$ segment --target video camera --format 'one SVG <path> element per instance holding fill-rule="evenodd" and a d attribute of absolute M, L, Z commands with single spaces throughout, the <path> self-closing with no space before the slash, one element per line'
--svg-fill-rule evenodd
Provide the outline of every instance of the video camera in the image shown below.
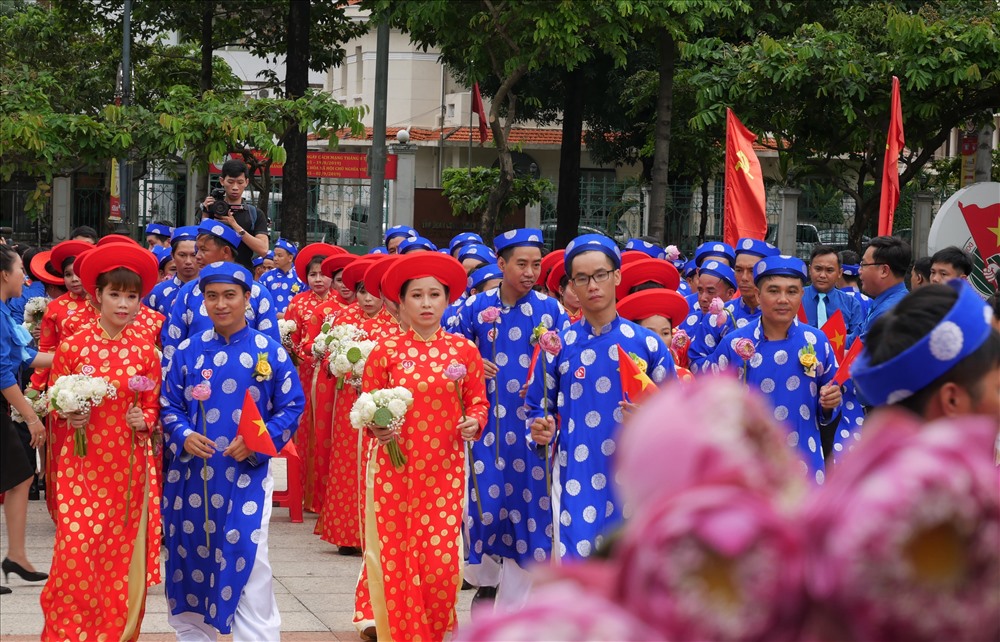
<path fill-rule="evenodd" d="M 206 207 L 203 206 L 203 210 L 207 212 L 210 218 L 214 219 L 227 216 L 234 210 L 240 210 L 244 209 L 243 204 L 230 204 L 225 199 L 226 193 L 224 189 L 220 188 L 216 188 L 211 191 L 211 195 L 214 201 L 210 206 Z"/>

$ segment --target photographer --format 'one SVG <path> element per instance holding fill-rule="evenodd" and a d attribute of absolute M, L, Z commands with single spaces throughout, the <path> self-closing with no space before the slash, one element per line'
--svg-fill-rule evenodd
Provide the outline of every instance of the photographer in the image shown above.
<path fill-rule="evenodd" d="M 239 236 L 241 242 L 237 249 L 236 262 L 251 270 L 254 255 L 265 256 L 270 249 L 268 233 L 269 219 L 252 205 L 243 201 L 243 193 L 248 184 L 248 172 L 246 164 L 241 160 L 229 159 L 222 166 L 220 179 L 221 189 L 215 189 L 202 203 L 202 217 L 218 220 L 232 228 Z M 224 208 L 228 204 L 228 213 Z"/>

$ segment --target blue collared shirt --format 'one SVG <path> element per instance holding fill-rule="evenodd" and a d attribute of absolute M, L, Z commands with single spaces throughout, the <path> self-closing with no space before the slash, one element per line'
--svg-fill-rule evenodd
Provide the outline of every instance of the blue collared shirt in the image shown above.
<path fill-rule="evenodd" d="M 838 310 L 842 312 L 846 328 L 849 335 L 857 335 L 864 318 L 858 300 L 849 294 L 835 288 L 826 293 L 826 302 L 827 320 Z M 811 285 L 804 289 L 802 305 L 805 310 L 809 325 L 819 328 L 817 310 L 820 293 Z"/>
<path fill-rule="evenodd" d="M 901 282 L 883 292 L 874 299 L 870 308 L 867 316 L 861 325 L 858 336 L 864 341 L 867 335 L 875 321 L 881 316 L 890 310 L 903 298 L 909 293 L 905 285 Z"/>
<path fill-rule="evenodd" d="M 0 300 L 0 390 L 19 384 L 18 374 L 21 368 L 29 366 L 38 352 L 30 347 L 31 337 L 27 330 L 19 323 L 14 322 L 11 310 L 6 302 Z"/>

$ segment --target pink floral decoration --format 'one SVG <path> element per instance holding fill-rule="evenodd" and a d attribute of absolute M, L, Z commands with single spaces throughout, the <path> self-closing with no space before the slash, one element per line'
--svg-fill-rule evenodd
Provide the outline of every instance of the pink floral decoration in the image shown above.
<path fill-rule="evenodd" d="M 718 297 L 712 298 L 709 308 L 709 314 L 717 315 L 724 311 L 725 304 L 723 300 Z"/>
<path fill-rule="evenodd" d="M 751 339 L 745 337 L 737 340 L 734 347 L 734 350 L 739 357 L 745 361 L 749 361 L 756 353 L 755 345 Z"/>
<path fill-rule="evenodd" d="M 495 323 L 498 319 L 501 312 L 499 308 L 495 306 L 491 306 L 484 309 L 480 314 L 481 321 L 488 324 Z"/>
<path fill-rule="evenodd" d="M 193 399 L 202 402 L 210 398 L 211 393 L 211 387 L 208 381 L 204 381 L 192 387 L 191 394 Z"/>
<path fill-rule="evenodd" d="M 134 375 L 128 379 L 128 386 L 129 390 L 138 393 L 150 391 L 155 388 L 155 382 L 148 377 L 140 375 Z"/>
<path fill-rule="evenodd" d="M 448 366 L 444 370 L 445 377 L 452 381 L 458 381 L 467 375 L 467 369 L 465 365 L 457 362 L 453 362 Z"/>
<path fill-rule="evenodd" d="M 677 350 L 682 350 L 688 346 L 690 342 L 690 337 L 684 329 L 674 329 L 671 341 L 671 347 Z"/>
<path fill-rule="evenodd" d="M 666 258 L 670 261 L 674 261 L 678 260 L 680 256 L 680 252 L 676 245 L 668 245 L 665 250 L 666 252 Z"/>
<path fill-rule="evenodd" d="M 539 339 L 539 345 L 543 351 L 554 356 L 558 354 L 562 347 L 561 341 L 558 333 L 550 330 L 543 333 Z"/>

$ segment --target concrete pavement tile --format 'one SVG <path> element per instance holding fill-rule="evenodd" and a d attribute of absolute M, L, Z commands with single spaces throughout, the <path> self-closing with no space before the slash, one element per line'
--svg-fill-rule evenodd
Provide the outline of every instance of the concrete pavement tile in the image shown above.
<path fill-rule="evenodd" d="M 353 602 L 357 576 L 355 574 L 350 582 L 344 581 L 337 581 L 329 577 L 283 577 L 280 581 L 291 593 L 304 596 L 315 592 L 321 594 L 336 594 L 349 606 L 344 608 L 353 609 Z"/>
<path fill-rule="evenodd" d="M 310 609 L 331 631 L 354 631 L 352 622 L 353 622 L 354 613 L 353 608 L 349 611 L 337 610 L 331 608 L 322 610 Z M 357 638 L 357 632 L 353 633 Z"/>
<path fill-rule="evenodd" d="M 354 610 L 354 596 L 353 591 L 348 595 L 344 593 L 311 593 L 301 592 L 297 593 L 298 600 L 304 605 L 306 609 L 323 619 L 323 614 L 330 613 L 349 613 L 347 623 L 350 624 Z M 325 623 L 330 624 L 324 618 Z"/>
<path fill-rule="evenodd" d="M 0 597 L 0 619 L 6 620 L 10 616 L 25 614 L 33 614 L 39 612 L 40 608 L 39 597 L 39 593 L 32 594 L 19 590 L 15 588 L 13 593 Z"/>
<path fill-rule="evenodd" d="M 329 627 L 322 622 L 312 613 L 305 611 L 281 613 L 282 624 L 281 627 L 282 631 L 329 631 Z"/>

